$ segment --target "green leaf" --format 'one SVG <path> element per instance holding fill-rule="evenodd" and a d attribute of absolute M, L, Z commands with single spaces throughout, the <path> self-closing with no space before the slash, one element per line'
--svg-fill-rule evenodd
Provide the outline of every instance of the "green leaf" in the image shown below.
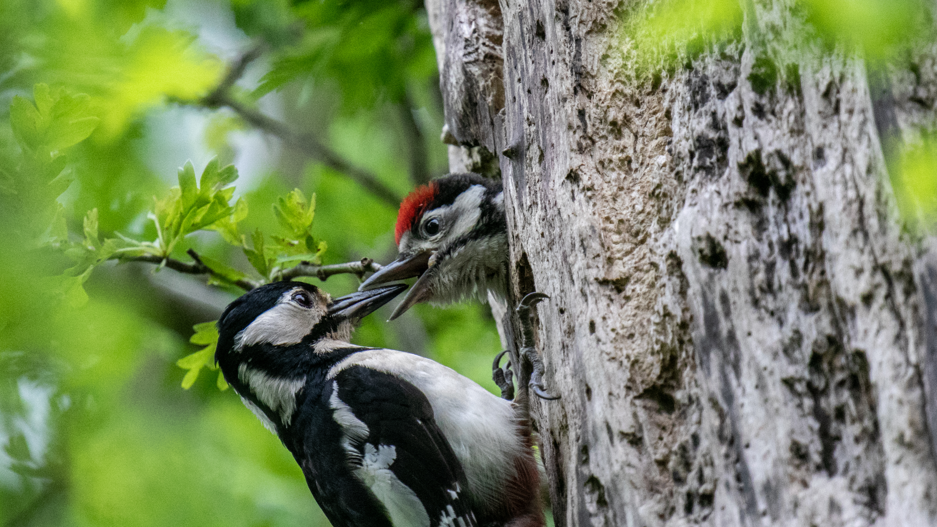
<path fill-rule="evenodd" d="M 183 379 L 181 385 L 183 389 L 187 390 L 191 388 L 194 384 L 198 377 L 201 368 L 193 368 L 188 370 Z"/>
<path fill-rule="evenodd" d="M 39 142 L 40 133 L 39 132 L 41 117 L 38 110 L 27 100 L 20 96 L 14 96 L 11 102 L 10 109 L 10 115 L 11 125 L 15 138 L 21 145 L 30 149 L 35 149 Z"/>
<path fill-rule="evenodd" d="M 213 223 L 209 228 L 220 233 L 225 241 L 234 246 L 243 248 L 245 245 L 245 237 L 241 235 L 238 229 L 238 224 L 248 215 L 248 207 L 247 202 L 243 199 L 238 199 L 234 207 L 234 212 L 227 216 Z"/>
<path fill-rule="evenodd" d="M 171 189 L 169 195 L 156 201 L 153 217 L 158 229 L 158 237 L 157 244 L 160 248 L 163 256 L 169 256 L 180 239 L 199 230 L 212 228 L 216 223 L 225 221 L 233 216 L 237 216 L 236 220 L 222 227 L 223 236 L 227 232 L 227 239 L 236 245 L 240 245 L 237 241 L 236 225 L 247 213 L 246 205 L 230 205 L 235 188 L 226 186 L 237 179 L 237 170 L 232 166 L 219 168 L 217 159 L 213 159 L 206 166 L 197 185 L 194 168 L 191 162 L 187 162 L 178 172 L 179 186 Z"/>
<path fill-rule="evenodd" d="M 10 102 L 11 124 L 15 137 L 20 144 L 31 151 L 55 152 L 73 145 L 87 138 L 99 124 L 99 119 L 91 114 L 89 97 L 83 94 L 71 95 L 61 89 L 51 90 L 46 84 L 35 84 L 33 93 L 35 106 L 24 98 L 17 96 Z"/>
<path fill-rule="evenodd" d="M 64 295 L 64 305 L 71 309 L 76 309 L 82 307 L 88 302 L 89 298 L 83 286 L 91 274 L 93 267 L 90 267 L 82 273 L 76 276 L 65 276 L 61 277 L 62 281 L 62 288 Z"/>
<path fill-rule="evenodd" d="M 198 345 L 212 345 L 216 343 L 219 337 L 219 333 L 217 327 L 217 321 L 211 321 L 197 324 L 192 327 L 196 331 L 190 338 L 189 342 Z"/>
<path fill-rule="evenodd" d="M 216 322 L 207 322 L 194 325 L 195 334 L 189 339 L 192 343 L 205 346 L 203 349 L 179 359 L 176 363 L 180 368 L 188 370 L 182 381 L 182 387 L 187 390 L 194 384 L 203 368 L 213 370 L 217 369 L 214 359 L 218 338 Z M 218 383 L 219 389 L 224 389 L 219 382 Z"/>
<path fill-rule="evenodd" d="M 88 212 L 83 223 L 83 229 L 86 246 L 98 248 L 100 247 L 100 243 L 98 236 L 99 221 L 98 216 L 98 209 L 96 208 Z"/>
<path fill-rule="evenodd" d="M 270 264 L 265 255 L 265 246 L 263 233 L 259 229 L 254 231 L 252 237 L 253 249 L 244 247 L 243 251 L 249 262 L 257 271 L 261 276 L 268 277 L 270 272 Z"/>
<path fill-rule="evenodd" d="M 189 207 L 196 202 L 199 193 L 196 181 L 195 173 L 193 165 L 191 161 L 187 161 L 182 168 L 179 169 L 178 176 L 179 187 L 181 191 L 181 203 L 183 207 Z"/>
<path fill-rule="evenodd" d="M 200 254 L 200 260 L 219 277 L 223 280 L 233 284 L 239 280 L 247 278 L 245 274 L 235 268 L 231 267 L 220 261 Z"/>
<path fill-rule="evenodd" d="M 278 204 L 274 205 L 275 215 L 281 226 L 293 235 L 294 239 L 301 239 L 307 235 L 312 225 L 315 213 L 315 195 L 313 194 L 308 202 L 300 189 L 294 189 L 288 196 L 279 198 Z"/>
<path fill-rule="evenodd" d="M 209 346 L 192 354 L 186 356 L 180 359 L 176 363 L 178 367 L 185 369 L 197 369 L 206 366 L 205 359 L 208 354 L 213 351 Z"/>

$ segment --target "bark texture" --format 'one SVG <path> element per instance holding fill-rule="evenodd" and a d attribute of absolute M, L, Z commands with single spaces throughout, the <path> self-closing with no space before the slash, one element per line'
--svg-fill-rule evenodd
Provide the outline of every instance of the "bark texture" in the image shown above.
<path fill-rule="evenodd" d="M 548 385 L 562 400 L 533 402 L 557 525 L 894 525 L 937 525 L 937 244 L 908 236 L 898 222 L 883 152 L 934 124 L 937 77 L 933 49 L 912 58 L 913 68 L 870 72 L 860 59 L 808 49 L 791 1 L 745 1 L 742 36 L 674 71 L 642 80 L 629 62 L 629 36 L 618 23 L 642 1 L 564 0 L 501 1 L 427 0 L 440 66 L 453 170 L 500 171 L 505 185 L 515 297 L 537 289 L 553 299 L 539 306 L 539 350 L 546 364 Z M 783 49 L 800 46 L 796 60 Z"/>

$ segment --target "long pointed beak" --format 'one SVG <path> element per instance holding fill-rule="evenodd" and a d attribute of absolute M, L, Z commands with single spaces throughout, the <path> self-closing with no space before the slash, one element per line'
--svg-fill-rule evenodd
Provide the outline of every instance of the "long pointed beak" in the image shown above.
<path fill-rule="evenodd" d="M 408 287 L 406 284 L 394 284 L 386 286 L 354 293 L 336 299 L 328 306 L 328 314 L 332 316 L 341 317 L 358 321 L 387 303 Z"/>
<path fill-rule="evenodd" d="M 429 268 L 429 260 L 433 253 L 430 251 L 424 251 L 411 255 L 401 255 L 394 261 L 384 266 L 361 284 L 358 291 L 363 291 L 374 287 L 378 285 L 399 280 L 420 276 Z"/>
<path fill-rule="evenodd" d="M 413 284 L 405 297 L 395 308 L 388 320 L 389 321 L 395 320 L 414 305 L 432 298 L 433 292 L 430 286 L 433 277 L 435 273 L 433 269 L 429 269 L 421 275 L 419 279 Z"/>

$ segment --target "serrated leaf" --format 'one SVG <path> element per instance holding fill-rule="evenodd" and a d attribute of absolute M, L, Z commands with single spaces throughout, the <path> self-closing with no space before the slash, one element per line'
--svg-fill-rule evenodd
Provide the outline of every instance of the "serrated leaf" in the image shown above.
<path fill-rule="evenodd" d="M 153 214 L 158 230 L 158 244 L 164 256 L 170 255 L 179 240 L 187 235 L 200 230 L 212 228 L 217 222 L 221 222 L 235 214 L 239 215 L 239 222 L 246 214 L 246 204 L 236 205 L 230 204 L 235 188 L 226 186 L 237 178 L 237 171 L 226 167 L 219 169 L 217 159 L 213 159 L 207 165 L 200 179 L 201 187 L 196 184 L 195 172 L 191 162 L 187 162 L 178 173 L 179 187 L 170 188 L 169 196 L 157 201 Z M 226 239 L 238 246 L 236 229 L 228 222 Z M 225 225 L 219 229 L 225 234 Z"/>
<path fill-rule="evenodd" d="M 216 383 L 216 385 L 220 391 L 224 391 L 228 389 L 229 385 L 224 378 L 223 373 L 219 371 Z"/>
<path fill-rule="evenodd" d="M 46 84 L 36 84 L 33 93 L 35 105 L 22 97 L 14 97 L 11 103 L 11 123 L 16 139 L 22 145 L 32 151 L 54 152 L 71 146 L 87 138 L 98 125 L 100 119 L 90 114 L 90 98 L 84 94 L 73 95 L 66 93 L 64 89 L 51 90 Z"/>
<path fill-rule="evenodd" d="M 306 236 L 313 223 L 315 211 L 315 197 L 314 193 L 308 202 L 300 189 L 295 189 L 285 197 L 278 198 L 278 202 L 274 207 L 274 211 L 277 219 L 282 227 L 286 230 L 296 239 L 300 239 Z"/>

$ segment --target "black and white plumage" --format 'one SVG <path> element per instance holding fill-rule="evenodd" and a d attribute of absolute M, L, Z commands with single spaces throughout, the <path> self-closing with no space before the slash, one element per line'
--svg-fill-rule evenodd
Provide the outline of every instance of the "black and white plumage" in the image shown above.
<path fill-rule="evenodd" d="M 469 173 L 447 175 L 415 190 L 401 202 L 395 231 L 398 253 L 398 258 L 367 279 L 359 290 L 402 279 L 420 277 L 391 315 L 391 321 L 417 303 L 447 304 L 469 298 L 483 299 L 487 291 L 502 301 L 506 298 L 508 255 L 507 231 L 501 183 Z"/>
<path fill-rule="evenodd" d="M 302 469 L 312 493 L 334 526 L 461 526 L 484 525 L 543 526 L 538 494 L 538 476 L 526 424 L 518 421 L 510 403 L 492 395 L 472 381 L 431 360 L 403 352 L 350 345 L 348 339 L 355 322 L 398 294 L 405 286 L 387 286 L 332 300 L 313 286 L 298 282 L 277 282 L 253 290 L 232 303 L 221 317 L 216 357 L 225 377 L 247 406 L 282 440 Z"/>

